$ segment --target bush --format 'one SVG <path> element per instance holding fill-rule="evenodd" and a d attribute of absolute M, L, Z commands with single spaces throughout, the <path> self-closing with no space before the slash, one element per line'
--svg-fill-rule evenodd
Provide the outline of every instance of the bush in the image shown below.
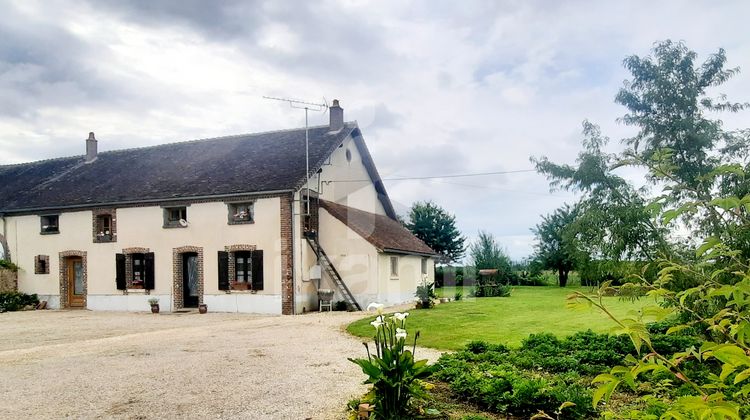
<path fill-rule="evenodd" d="M 335 311 L 347 311 L 348 309 L 347 305 L 345 301 L 338 301 L 334 304 L 333 309 Z"/>
<path fill-rule="evenodd" d="M 477 285 L 474 292 L 474 296 L 479 297 L 509 297 L 512 291 L 512 287 L 508 284 L 486 284 L 484 285 Z"/>
<path fill-rule="evenodd" d="M 436 297 L 433 286 L 433 283 L 428 283 L 424 280 L 417 288 L 415 295 L 422 309 L 428 309 L 433 307 L 433 301 Z"/>
<path fill-rule="evenodd" d="M 454 300 L 456 301 L 460 301 L 462 299 L 463 295 L 464 294 L 460 291 L 456 291 L 454 295 Z"/>
<path fill-rule="evenodd" d="M 30 295 L 17 292 L 5 292 L 0 294 L 0 312 L 11 311 L 17 311 L 22 309 L 27 306 L 31 305 L 36 306 L 39 302 L 38 296 L 35 294 Z"/>
<path fill-rule="evenodd" d="M 10 261 L 2 259 L 0 259 L 0 268 L 3 268 L 8 269 L 15 272 L 18 271 L 19 267 L 17 265 Z"/>

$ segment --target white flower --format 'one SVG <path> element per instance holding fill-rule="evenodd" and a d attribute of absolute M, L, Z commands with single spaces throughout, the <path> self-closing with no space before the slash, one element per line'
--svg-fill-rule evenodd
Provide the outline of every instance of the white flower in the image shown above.
<path fill-rule="evenodd" d="M 397 328 L 396 331 L 395 337 L 398 339 L 405 339 L 407 335 L 407 333 L 405 329 Z"/>
<path fill-rule="evenodd" d="M 409 314 L 408 312 L 403 313 L 399 313 L 397 312 L 393 314 L 393 318 L 399 321 L 404 321 L 405 319 Z"/>
<path fill-rule="evenodd" d="M 377 329 L 378 328 L 383 325 L 383 322 L 376 319 L 376 320 L 371 322 L 370 324 L 374 326 L 373 327 Z"/>
<path fill-rule="evenodd" d="M 377 311 L 379 315 L 381 313 L 384 307 L 384 304 L 380 304 L 375 302 L 373 302 L 368 305 L 367 310 L 368 312 L 373 310 L 373 309 Z"/>

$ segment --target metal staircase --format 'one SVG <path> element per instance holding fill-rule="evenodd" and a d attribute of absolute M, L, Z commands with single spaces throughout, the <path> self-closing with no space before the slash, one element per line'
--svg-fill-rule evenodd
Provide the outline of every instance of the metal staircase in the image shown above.
<path fill-rule="evenodd" d="M 362 309 L 344 282 L 329 258 L 320 245 L 314 237 L 307 236 L 306 239 L 308 243 L 316 255 L 319 263 L 323 271 L 325 271 L 341 293 L 349 311 L 361 311 Z"/>

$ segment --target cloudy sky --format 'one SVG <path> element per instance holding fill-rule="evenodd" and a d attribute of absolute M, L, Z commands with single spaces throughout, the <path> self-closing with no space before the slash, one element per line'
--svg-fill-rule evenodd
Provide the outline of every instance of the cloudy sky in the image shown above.
<path fill-rule="evenodd" d="M 625 56 L 647 54 L 654 40 L 683 40 L 703 58 L 720 48 L 726 48 L 730 66 L 741 66 L 745 72 L 718 91 L 737 101 L 750 101 L 750 33 L 747 28 L 750 2 L 483 1 L 241 1 L 157 0 L 66 1 L 0 0 L 0 165 L 82 153 L 87 132 L 95 130 L 101 151 L 167 142 L 303 126 L 304 115 L 281 104 L 262 99 L 263 95 L 292 97 L 313 101 L 340 99 L 348 121 L 357 119 L 383 178 L 531 169 L 528 157 L 545 155 L 558 162 L 572 162 L 579 148 L 582 119 L 598 123 L 613 140 L 613 149 L 630 131 L 615 122 L 625 111 L 612 100 L 627 75 L 620 63 Z M 564 192 L 549 193 L 546 180 L 533 172 L 509 175 L 386 182 L 390 196 L 401 210 L 416 200 L 432 200 L 456 215 L 460 229 L 471 239 L 481 229 L 493 232 L 514 259 L 529 255 L 534 240 L 529 228 L 572 196 Z M 750 127 L 747 113 L 724 118 L 729 127 Z M 312 114 L 311 124 L 326 124 L 327 114 Z"/>

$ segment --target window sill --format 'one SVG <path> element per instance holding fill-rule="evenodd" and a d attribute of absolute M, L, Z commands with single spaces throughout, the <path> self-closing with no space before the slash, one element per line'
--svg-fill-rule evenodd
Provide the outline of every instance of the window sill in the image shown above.
<path fill-rule="evenodd" d="M 61 232 L 59 231 L 51 231 L 45 232 L 43 231 L 39 233 L 42 235 L 53 235 L 58 234 Z"/>
<path fill-rule="evenodd" d="M 226 290 L 225 292 L 228 294 L 258 294 L 262 294 L 262 290 Z"/>
<path fill-rule="evenodd" d="M 390 280 L 399 280 L 399 277 L 392 277 L 394 276 L 390 277 Z"/>
<path fill-rule="evenodd" d="M 112 243 L 117 242 L 116 236 L 112 238 L 95 238 L 93 241 L 93 243 Z"/>
<path fill-rule="evenodd" d="M 146 289 L 140 288 L 129 288 L 125 291 L 129 294 L 146 294 Z"/>
<path fill-rule="evenodd" d="M 172 224 L 168 225 L 163 225 L 163 228 L 166 229 L 174 229 L 172 228 L 181 229 L 189 227 L 187 226 L 183 226 L 179 224 L 170 225 Z"/>
<path fill-rule="evenodd" d="M 228 221 L 228 225 L 238 225 L 253 224 L 256 222 L 253 220 L 242 221 L 238 220 L 231 220 L 233 221 Z"/>

